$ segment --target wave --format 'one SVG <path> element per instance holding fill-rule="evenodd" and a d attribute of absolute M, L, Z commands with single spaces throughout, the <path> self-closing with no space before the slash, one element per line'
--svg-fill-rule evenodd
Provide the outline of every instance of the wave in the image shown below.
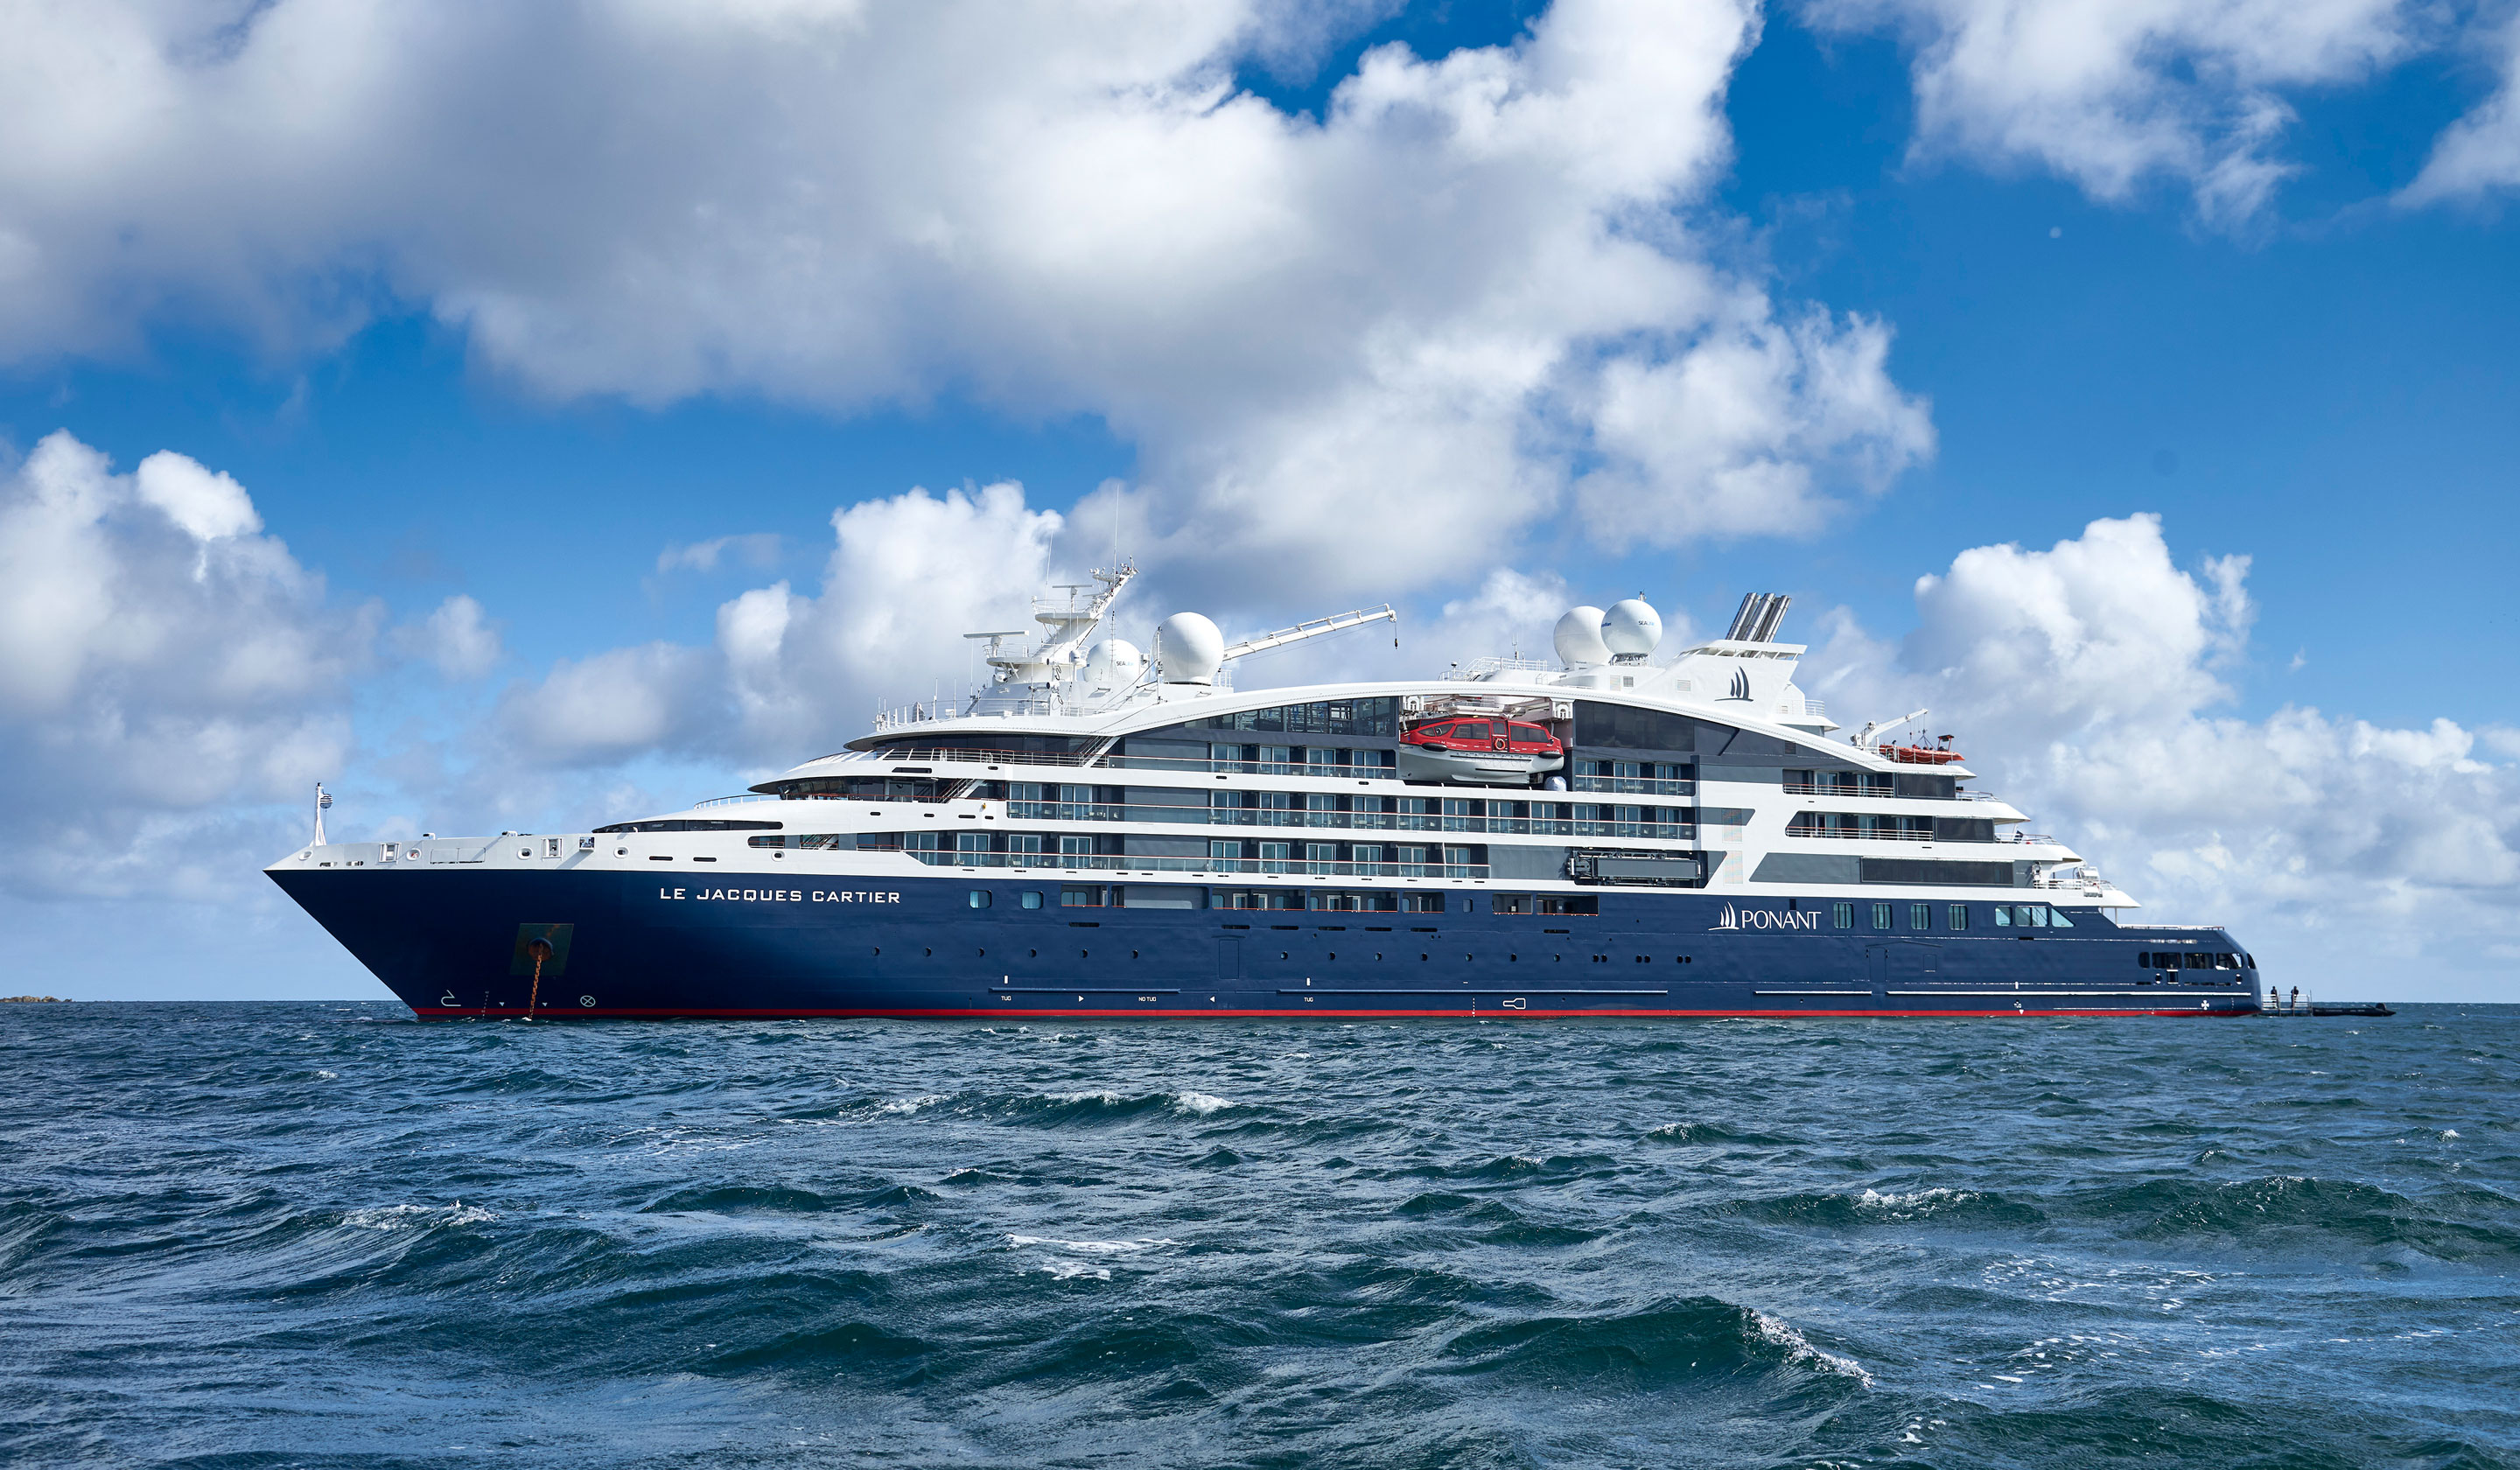
<path fill-rule="evenodd" d="M 1778 1316 L 1715 1298 L 1702 1296 L 1666 1301 L 1639 1311 L 1581 1316 L 1538 1316 L 1479 1326 L 1456 1335 L 1440 1350 L 1451 1373 L 1502 1378 L 1538 1387 L 1587 1391 L 1642 1393 L 1725 1378 L 1742 1372 L 1815 1375 L 1871 1390 L 1873 1377 L 1850 1357 L 1821 1349 Z"/>

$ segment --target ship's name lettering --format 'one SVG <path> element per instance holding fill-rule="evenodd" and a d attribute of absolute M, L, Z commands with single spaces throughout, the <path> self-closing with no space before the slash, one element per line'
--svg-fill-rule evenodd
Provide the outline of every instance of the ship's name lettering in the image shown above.
<path fill-rule="evenodd" d="M 902 897 L 899 891 L 757 889 L 749 888 L 711 888 L 696 890 L 659 887 L 658 897 L 662 901 L 828 903 L 858 904 L 898 904 Z"/>
<path fill-rule="evenodd" d="M 1745 909 L 1738 912 L 1739 926 L 1745 928 L 1781 929 L 1819 929 L 1821 914 L 1816 912 L 1783 912 L 1765 910 Z"/>

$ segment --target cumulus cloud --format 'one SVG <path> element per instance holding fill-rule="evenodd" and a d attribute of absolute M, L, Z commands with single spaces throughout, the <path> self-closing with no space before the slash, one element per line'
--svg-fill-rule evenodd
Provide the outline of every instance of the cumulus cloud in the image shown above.
<path fill-rule="evenodd" d="M 247 492 L 232 479 L 172 452 L 150 456 L 133 474 L 114 474 L 105 455 L 58 431 L 0 481 L 0 882 L 21 893 L 202 895 L 227 891 L 283 843 L 255 804 L 295 799 L 344 761 L 351 739 L 344 707 L 346 680 L 368 660 L 379 619 L 376 609 L 329 606 L 323 583 L 267 535 Z"/>
<path fill-rule="evenodd" d="M 1919 152 L 2053 170 L 2100 200 L 2123 201 L 2147 181 L 2166 180 L 2190 192 L 2197 213 L 2211 224 L 2235 226 L 2258 212 L 2295 166 L 2280 156 L 2281 137 L 2296 118 L 2287 92 L 2364 79 L 2413 49 L 2413 8 L 2403 0 L 1808 0 L 1803 11 L 1816 24 L 1836 29 L 1894 29 L 1912 41 Z"/>
<path fill-rule="evenodd" d="M 426 660 L 449 680 L 466 681 L 479 678 L 495 667 L 503 654 L 502 638 L 478 601 L 468 595 L 449 596 L 425 621 L 395 630 L 394 644 L 406 654 Z"/>
<path fill-rule="evenodd" d="M 527 760 L 563 765 L 599 765 L 656 750 L 737 759 L 792 760 L 804 745 L 862 728 L 881 697 L 907 703 L 931 696 L 939 670 L 960 676 L 972 669 L 976 647 L 961 635 L 977 628 L 1031 629 L 1030 599 L 1049 578 L 1051 548 L 1063 522 L 1058 512 L 1028 509 L 1021 486 L 1006 482 L 935 496 L 923 488 L 840 509 L 832 517 L 834 539 L 816 595 L 798 594 L 785 581 L 747 591 L 718 607 L 714 643 L 702 648 L 656 643 L 562 662 L 544 680 L 513 686 L 501 700 L 499 727 Z"/>
<path fill-rule="evenodd" d="M 2501 84 L 2485 102 L 2443 133 L 2418 178 L 2400 197 L 2401 204 L 2419 205 L 2520 188 L 2520 16 L 2514 16 L 2501 29 L 2493 48 Z"/>
<path fill-rule="evenodd" d="M 1234 85 L 1238 67 L 1300 67 L 1388 10 L 1379 0 L 1127 0 L 1104 6 L 722 4 L 418 9 L 371 0 L 99 4 L 18 16 L 1 63 L 0 341 L 11 356 L 123 349 L 169 313 L 248 323 L 284 347 L 330 343 L 383 304 L 416 302 L 467 331 L 478 358 L 539 393 L 660 401 L 730 391 L 840 409 L 963 393 L 1019 415 L 1097 414 L 1138 447 L 1149 534 L 1207 585 L 1293 577 L 1319 596 L 1427 585 L 1492 559 L 1567 505 L 1611 546 L 1798 527 L 1931 451 L 1923 408 L 1890 379 L 1883 325 L 1770 300 L 1757 276 L 1727 265 L 1708 192 L 1730 160 L 1724 87 L 1759 26 L 1751 0 L 1557 0 L 1515 43 L 1423 60 L 1395 45 L 1369 51 L 1317 118 L 1287 113 Z"/>
<path fill-rule="evenodd" d="M 2082 535 L 2039 552 L 2008 545 L 1975 548 L 1916 585 L 1918 626 L 1897 646 L 1875 640 L 1841 612 L 1829 620 L 1810 677 L 1844 719 L 1932 707 L 1932 729 L 1955 732 L 1989 784 L 2065 837 L 2163 918 L 2230 922 L 2256 945 L 2339 980 L 2373 957 L 2411 956 L 2442 932 L 2508 933 L 2520 917 L 2520 777 L 2510 732 L 2471 732 L 2444 718 L 2410 730 L 2292 706 L 2256 721 L 2232 715 L 2224 672 L 2242 652 L 2252 612 L 2242 557 L 2178 566 L 2154 515 L 2093 521 Z"/>

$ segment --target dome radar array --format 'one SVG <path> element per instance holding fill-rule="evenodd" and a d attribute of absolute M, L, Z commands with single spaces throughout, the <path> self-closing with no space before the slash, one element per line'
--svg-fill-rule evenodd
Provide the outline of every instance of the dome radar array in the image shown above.
<path fill-rule="evenodd" d="M 1659 613 L 1640 597 L 1618 601 L 1606 610 L 1584 604 L 1562 614 L 1553 631 L 1552 642 L 1560 660 L 1570 669 L 1587 666 L 1642 664 L 1661 642 L 1663 626 Z"/>

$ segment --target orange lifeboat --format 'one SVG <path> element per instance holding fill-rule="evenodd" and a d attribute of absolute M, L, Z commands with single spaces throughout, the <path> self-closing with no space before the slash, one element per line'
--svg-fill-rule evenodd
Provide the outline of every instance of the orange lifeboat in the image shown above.
<path fill-rule="evenodd" d="M 1949 748 L 1950 735 L 1942 735 L 1936 745 L 1903 745 L 1884 743 L 1878 747 L 1878 754 L 1897 763 L 1936 766 L 1959 763 L 1963 758 L 1961 754 Z"/>

